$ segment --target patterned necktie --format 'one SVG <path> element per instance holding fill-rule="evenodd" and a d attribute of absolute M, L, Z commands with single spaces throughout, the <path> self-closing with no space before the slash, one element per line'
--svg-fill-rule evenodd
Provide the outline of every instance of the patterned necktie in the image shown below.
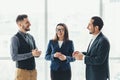
<path fill-rule="evenodd" d="M 30 46 L 32 49 L 32 42 L 31 42 L 28 34 L 25 34 L 25 39 L 26 41 Z"/>

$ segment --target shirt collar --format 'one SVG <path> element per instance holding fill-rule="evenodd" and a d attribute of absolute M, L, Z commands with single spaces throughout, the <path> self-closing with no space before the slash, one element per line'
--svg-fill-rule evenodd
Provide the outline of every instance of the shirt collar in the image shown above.
<path fill-rule="evenodd" d="M 19 35 L 22 35 L 24 38 L 27 33 L 24 33 L 20 31 L 17 31 L 21 34 Z"/>
<path fill-rule="evenodd" d="M 97 34 L 92 36 L 92 39 L 95 40 L 100 33 L 100 32 Z"/>

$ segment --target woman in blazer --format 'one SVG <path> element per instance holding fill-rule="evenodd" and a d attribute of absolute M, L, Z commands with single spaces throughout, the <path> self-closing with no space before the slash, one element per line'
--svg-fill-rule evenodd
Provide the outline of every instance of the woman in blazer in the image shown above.
<path fill-rule="evenodd" d="M 74 60 L 76 59 L 72 57 L 72 54 L 74 50 L 74 46 L 72 41 L 70 40 L 69 39 L 68 31 L 67 26 L 63 23 L 59 23 L 58 25 L 57 23 L 56 30 L 55 38 L 51 40 L 50 40 L 48 45 L 45 57 L 46 60 L 50 60 L 51 62 L 50 70 L 51 74 L 51 80 L 71 80 L 71 69 L 70 62 L 76 61 Z"/>

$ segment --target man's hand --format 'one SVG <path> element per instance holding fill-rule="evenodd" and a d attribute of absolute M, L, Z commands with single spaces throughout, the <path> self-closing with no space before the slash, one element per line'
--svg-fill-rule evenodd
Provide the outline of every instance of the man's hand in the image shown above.
<path fill-rule="evenodd" d="M 41 51 L 38 51 L 38 49 L 34 49 L 33 51 L 32 49 L 32 55 L 35 57 L 39 57 L 41 55 Z"/>
<path fill-rule="evenodd" d="M 77 51 L 73 52 L 73 57 L 77 60 L 83 60 L 83 54 L 81 53 L 82 52 Z"/>

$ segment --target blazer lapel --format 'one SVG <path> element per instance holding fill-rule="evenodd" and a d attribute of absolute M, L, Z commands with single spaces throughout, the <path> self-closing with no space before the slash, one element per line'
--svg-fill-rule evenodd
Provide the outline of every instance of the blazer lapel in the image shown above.
<path fill-rule="evenodd" d="M 55 46 L 59 49 L 61 49 L 64 45 L 64 41 L 61 46 L 60 48 L 59 46 L 59 42 L 57 41 L 54 43 L 58 45 Z"/>
<path fill-rule="evenodd" d="M 63 42 L 61 46 L 61 50 L 64 46 L 65 42 L 63 40 Z"/>

